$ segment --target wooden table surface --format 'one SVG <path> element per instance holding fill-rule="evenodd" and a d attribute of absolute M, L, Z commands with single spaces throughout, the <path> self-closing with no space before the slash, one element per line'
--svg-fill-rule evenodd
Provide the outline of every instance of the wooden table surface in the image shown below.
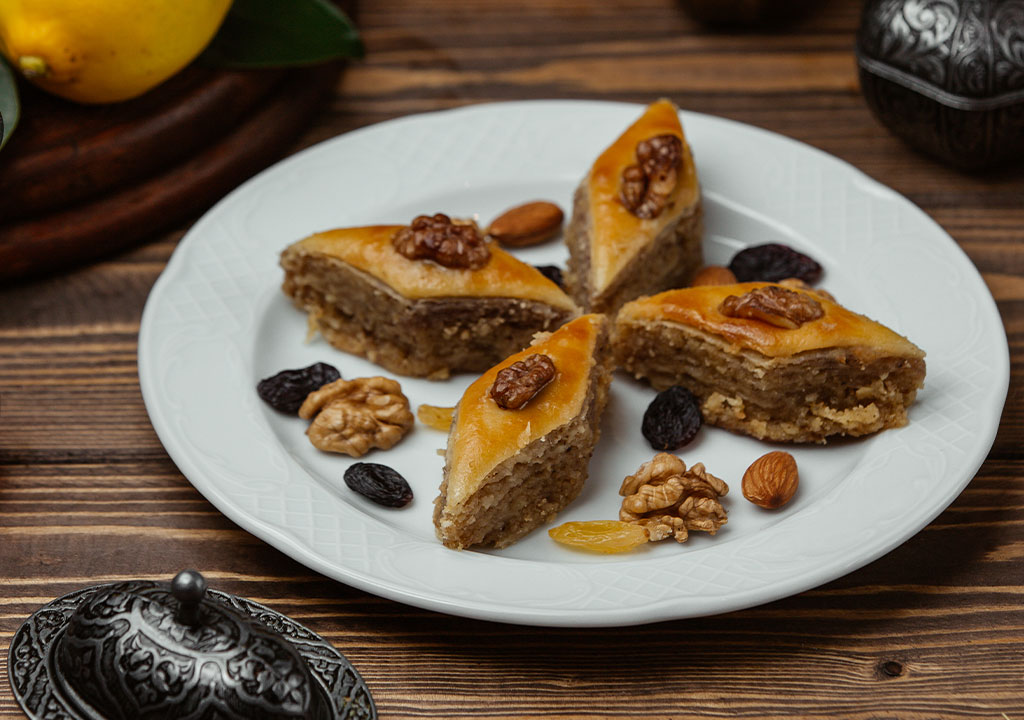
<path fill-rule="evenodd" d="M 197 493 L 169 459 L 150 425 L 140 394 L 136 361 L 138 325 L 147 294 L 188 225 L 124 253 L 64 274 L 0 287 L 0 638 L 5 646 L 27 615 L 56 596 L 105 580 L 169 578 L 178 568 L 199 567 L 215 587 L 266 603 L 322 633 L 360 669 L 384 718 L 638 718 L 731 717 L 971 718 L 1024 720 L 1024 398 L 1021 387 L 1024 335 L 1024 174 L 1019 169 L 973 176 L 953 171 L 911 152 L 872 118 L 859 92 L 852 49 L 861 4 L 855 0 L 824 0 L 798 21 L 767 31 L 713 31 L 693 21 L 675 0 L 526 0 L 510 3 L 493 0 L 378 0 L 357 8 L 368 52 L 341 75 L 333 99 L 294 146 L 294 150 L 369 124 L 407 114 L 488 101 L 559 97 L 641 102 L 668 95 L 685 109 L 720 115 L 781 133 L 836 155 L 909 197 L 947 230 L 974 261 L 995 297 L 1009 337 L 1012 364 L 1010 392 L 994 447 L 975 478 L 952 505 L 916 536 L 872 564 L 798 596 L 727 615 L 618 629 L 535 629 L 446 616 L 388 601 L 320 576 L 238 528 Z M 23 717 L 7 683 L 6 652 L 0 656 L 0 719 Z"/>

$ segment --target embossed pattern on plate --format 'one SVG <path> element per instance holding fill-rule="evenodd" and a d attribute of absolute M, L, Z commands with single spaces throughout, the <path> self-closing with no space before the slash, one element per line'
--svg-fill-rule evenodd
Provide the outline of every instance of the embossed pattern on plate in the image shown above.
<path fill-rule="evenodd" d="M 452 552 L 435 541 L 430 516 L 441 474 L 444 435 L 420 425 L 397 447 L 363 458 L 392 465 L 410 480 L 417 499 L 399 511 L 379 508 L 348 491 L 340 480 L 351 459 L 319 453 L 307 442 L 303 421 L 278 415 L 259 402 L 255 382 L 282 369 L 326 360 L 348 378 L 381 374 L 381 369 L 320 342 L 304 343 L 306 319 L 282 297 L 277 256 L 286 245 L 311 232 L 339 226 L 408 221 L 418 213 L 441 211 L 487 222 L 503 210 L 526 200 L 549 199 L 568 209 L 573 189 L 593 159 L 643 109 L 636 105 L 577 101 L 540 101 L 482 105 L 394 120 L 340 136 L 289 158 L 242 185 L 205 215 L 184 238 L 147 301 L 140 335 L 139 368 L 144 399 L 155 429 L 181 471 L 215 506 L 244 528 L 318 572 L 376 594 L 442 612 L 515 623 L 563 626 L 625 625 L 724 612 L 784 597 L 846 574 L 901 544 L 951 503 L 982 464 L 995 435 L 1008 384 L 1008 348 L 1000 317 L 980 276 L 952 239 L 912 203 L 833 156 L 781 136 L 723 119 L 686 112 L 681 116 L 696 158 L 706 201 L 706 260 L 721 263 L 745 245 L 782 241 L 816 257 L 826 270 L 821 284 L 847 305 L 905 334 L 927 351 L 928 375 L 907 427 L 858 441 L 792 449 L 801 469 L 801 489 L 779 512 L 766 512 L 742 500 L 738 482 L 746 466 L 772 446 L 709 427 L 679 455 L 730 481 L 729 522 L 714 539 L 699 533 L 683 546 L 663 543 L 623 556 L 594 556 L 557 546 L 542 528 L 504 551 Z M 653 454 L 639 433 L 640 418 L 654 392 L 617 373 L 586 488 L 555 522 L 616 517 L 619 482 Z M 453 405 L 472 378 L 459 376 L 442 383 L 398 377 L 412 404 Z M 564 264 L 565 248 L 558 242 L 515 251 L 527 263 Z"/>

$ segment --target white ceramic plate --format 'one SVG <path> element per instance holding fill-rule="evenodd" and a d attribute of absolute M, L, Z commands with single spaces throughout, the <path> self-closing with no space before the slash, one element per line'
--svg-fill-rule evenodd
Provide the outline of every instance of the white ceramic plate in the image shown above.
<path fill-rule="evenodd" d="M 391 465 L 408 478 L 417 496 L 404 510 L 382 509 L 347 490 L 341 478 L 351 459 L 314 450 L 303 433 L 308 423 L 276 413 L 257 399 L 256 381 L 284 369 L 326 360 L 350 378 L 383 373 L 378 367 L 335 350 L 320 339 L 306 344 L 307 321 L 281 294 L 278 253 L 293 240 L 330 227 L 406 222 L 421 212 L 477 217 L 483 225 L 509 206 L 533 199 L 551 199 L 569 209 L 572 191 L 597 154 L 642 112 L 640 106 L 600 102 L 544 101 L 483 105 L 395 120 L 349 133 L 292 156 L 242 185 L 207 213 L 185 236 L 147 301 L 140 334 L 139 369 L 144 398 L 155 429 L 179 469 L 206 498 L 239 525 L 319 573 L 387 598 L 443 612 L 514 623 L 563 626 L 625 625 L 718 613 L 771 601 L 827 582 L 875 559 L 913 535 L 951 503 L 980 467 L 993 441 L 1007 389 L 1009 348 L 995 304 L 973 265 L 945 232 L 907 200 L 834 157 L 779 135 L 715 117 L 682 113 L 706 197 L 706 261 L 724 263 L 743 246 L 778 241 L 813 255 L 826 267 L 821 284 L 845 304 L 902 332 L 927 351 L 928 375 L 907 427 L 858 441 L 792 449 L 801 470 L 800 491 L 783 510 L 766 512 L 742 499 L 739 480 L 749 463 L 774 447 L 708 426 L 680 454 L 687 463 L 701 462 L 733 486 L 726 500 L 729 523 L 714 537 L 695 532 L 688 543 L 662 542 L 619 557 L 594 555 L 560 546 L 542 528 L 505 551 L 457 552 L 443 548 L 432 534 L 431 511 L 441 477 L 444 434 L 419 425 L 397 447 L 362 458 Z M 555 521 L 616 518 L 621 480 L 654 454 L 640 435 L 640 419 L 654 391 L 617 373 L 588 483 L 580 497 Z M 399 378 L 412 404 L 454 405 L 472 377 L 460 376 L 444 382 Z M 565 264 L 565 248 L 558 242 L 518 252 L 527 262 Z"/>

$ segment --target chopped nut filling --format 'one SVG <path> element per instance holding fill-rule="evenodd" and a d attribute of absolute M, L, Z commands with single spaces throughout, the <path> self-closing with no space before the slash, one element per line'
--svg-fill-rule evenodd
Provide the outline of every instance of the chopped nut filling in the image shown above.
<path fill-rule="evenodd" d="M 682 460 L 673 454 L 659 453 L 650 461 L 642 465 L 635 475 L 626 476 L 620 489 L 620 495 L 624 496 L 619 516 L 620 520 L 640 525 L 648 530 L 652 542 L 672 536 L 678 543 L 686 542 L 690 531 L 704 531 L 714 535 L 727 521 L 727 514 L 720 502 L 720 497 L 726 495 L 729 489 L 725 482 L 707 472 L 703 464 L 698 463 L 687 469 Z"/>
<path fill-rule="evenodd" d="M 512 364 L 498 372 L 490 391 L 491 396 L 499 406 L 505 409 L 522 409 L 546 385 L 556 376 L 556 369 L 554 363 L 547 355 L 533 354 Z"/>
<path fill-rule="evenodd" d="M 639 142 L 636 149 L 637 164 L 631 165 L 624 169 L 621 182 L 620 199 L 625 207 L 636 216 L 643 219 L 656 218 L 667 206 L 669 198 L 676 187 L 682 160 L 682 142 L 679 137 L 669 134 L 664 134 Z"/>
<path fill-rule="evenodd" d="M 427 259 L 449 268 L 478 269 L 486 265 L 490 257 L 490 253 L 483 236 L 475 224 L 454 222 L 446 214 L 438 213 L 431 216 L 422 215 L 415 218 L 410 225 L 397 231 L 392 239 L 393 246 L 402 255 L 410 259 Z"/>
<path fill-rule="evenodd" d="M 741 296 L 730 295 L 723 300 L 719 308 L 721 313 L 730 317 L 754 319 L 787 329 L 796 329 L 806 322 L 818 319 L 824 316 L 824 311 L 820 303 L 808 294 L 776 286 L 764 286 L 750 291 Z"/>

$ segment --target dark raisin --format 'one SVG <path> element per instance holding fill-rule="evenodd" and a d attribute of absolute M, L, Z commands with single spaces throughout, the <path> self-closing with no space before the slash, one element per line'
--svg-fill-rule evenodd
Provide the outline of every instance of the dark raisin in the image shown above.
<path fill-rule="evenodd" d="M 643 435 L 654 449 L 665 451 L 675 450 L 687 444 L 694 439 L 703 422 L 697 399 L 689 390 L 681 386 L 673 386 L 658 394 L 648 407 L 644 415 L 641 429 Z"/>
<path fill-rule="evenodd" d="M 325 385 L 342 377 L 336 367 L 323 363 L 316 363 L 305 368 L 300 369 L 284 370 L 259 382 L 256 388 L 260 398 L 279 411 L 290 414 L 297 414 L 307 395 Z"/>
<path fill-rule="evenodd" d="M 347 486 L 354 491 L 381 505 L 392 507 L 405 507 L 413 498 L 413 491 L 403 476 L 393 469 L 385 465 L 374 463 L 358 462 L 349 467 L 344 474 L 344 480 Z"/>
<path fill-rule="evenodd" d="M 547 278 L 564 290 L 563 275 L 563 271 L 558 266 L 550 265 L 535 266 L 535 268 L 543 274 Z"/>
<path fill-rule="evenodd" d="M 783 244 L 771 243 L 752 247 L 740 251 L 732 258 L 729 267 L 739 282 L 760 281 L 775 282 L 789 278 L 798 278 L 809 284 L 814 284 L 821 277 L 822 267 L 817 261 Z"/>

